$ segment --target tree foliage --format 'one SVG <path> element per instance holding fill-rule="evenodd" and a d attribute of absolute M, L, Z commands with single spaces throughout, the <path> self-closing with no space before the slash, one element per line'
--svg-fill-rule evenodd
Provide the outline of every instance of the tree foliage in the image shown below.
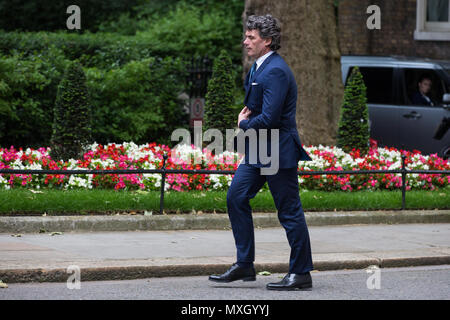
<path fill-rule="evenodd" d="M 78 61 L 86 72 L 87 86 L 93 109 L 92 137 L 99 143 L 133 140 L 137 143 L 153 142 L 170 144 L 170 132 L 176 128 L 187 127 L 187 116 L 182 112 L 177 98 L 179 93 L 187 90 L 186 72 L 188 62 L 195 56 L 217 57 L 221 49 L 225 49 L 231 58 L 234 81 L 241 82 L 237 75 L 241 72 L 240 44 L 242 33 L 241 15 L 244 4 L 242 0 L 173 0 L 161 1 L 139 0 L 110 0 L 66 2 L 50 2 L 46 0 L 33 3 L 16 0 L 0 0 L 0 146 L 34 147 L 49 146 L 53 128 L 55 102 L 59 85 L 67 66 L 73 61 Z M 67 30 L 65 23 L 68 16 L 65 9 L 72 4 L 76 4 L 81 8 L 82 30 L 78 32 Z M 234 107 L 242 105 L 243 96 L 241 90 L 234 90 Z"/>
<path fill-rule="evenodd" d="M 102 22 L 116 19 L 119 15 L 125 11 L 131 11 L 134 6 L 143 3 L 143 0 L 79 0 L 75 1 L 69 0 L 60 0 L 56 1 L 52 0 L 26 1 L 22 0 L 0 0 L 0 28 L 9 31 L 17 30 L 24 31 L 44 31 L 67 30 L 66 21 L 70 15 L 65 12 L 70 5 L 76 4 L 80 8 L 81 14 L 81 31 L 87 30 L 96 31 Z"/>

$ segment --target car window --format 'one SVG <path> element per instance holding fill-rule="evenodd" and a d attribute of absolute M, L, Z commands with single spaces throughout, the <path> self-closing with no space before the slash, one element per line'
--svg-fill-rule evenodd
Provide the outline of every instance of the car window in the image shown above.
<path fill-rule="evenodd" d="M 377 104 L 394 104 L 393 93 L 393 68 L 373 67 L 359 67 L 361 73 L 365 84 L 367 89 L 366 93 L 367 95 L 367 102 Z M 351 69 L 349 73 L 351 75 Z"/>
<path fill-rule="evenodd" d="M 445 83 L 444 82 L 436 71 L 432 69 L 426 69 L 404 68 L 403 72 L 405 91 L 402 104 L 413 105 L 438 106 L 442 104 L 442 99 L 443 95 L 446 91 Z M 424 93 L 420 88 L 419 82 L 427 81 L 428 80 L 430 87 L 429 91 Z"/>

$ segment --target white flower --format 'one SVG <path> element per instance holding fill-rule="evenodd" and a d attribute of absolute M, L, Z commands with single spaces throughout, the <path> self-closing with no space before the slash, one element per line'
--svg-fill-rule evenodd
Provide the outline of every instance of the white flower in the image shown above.
<path fill-rule="evenodd" d="M 23 169 L 25 168 L 20 159 L 20 158 L 21 157 L 17 158 L 14 162 L 10 164 L 13 170 L 14 169 Z"/>
<path fill-rule="evenodd" d="M 24 169 L 37 170 L 42 170 L 42 167 L 40 163 L 38 162 L 33 162 L 35 163 L 27 164 L 24 168 Z"/>
<path fill-rule="evenodd" d="M 96 151 L 96 150 L 98 146 L 98 145 L 95 141 L 90 147 L 89 149 L 92 151 Z"/>
<path fill-rule="evenodd" d="M 88 175 L 87 178 L 80 177 L 75 175 L 70 175 L 69 180 L 64 187 L 66 189 L 76 187 L 92 189 L 92 175 Z"/>

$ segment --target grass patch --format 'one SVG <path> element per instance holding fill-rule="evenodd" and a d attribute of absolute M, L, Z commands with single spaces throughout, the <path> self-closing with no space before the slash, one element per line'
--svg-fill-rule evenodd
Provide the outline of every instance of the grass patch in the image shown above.
<path fill-rule="evenodd" d="M 36 214 L 112 214 L 119 212 L 131 212 L 142 213 L 146 211 L 151 211 L 155 214 L 159 213 L 160 192 L 156 191 L 145 192 L 141 191 L 89 190 L 44 190 L 39 193 L 34 193 L 28 189 L 19 188 L 10 190 L 0 190 L 0 215 L 19 214 L 29 215 Z M 300 195 L 304 211 L 365 210 L 401 209 L 401 191 L 363 191 L 349 192 L 301 191 Z M 165 193 L 164 210 L 168 213 L 189 213 L 194 211 L 226 213 L 226 191 L 205 191 L 178 192 L 170 191 Z M 431 191 L 406 191 L 406 209 L 450 209 L 450 188 Z M 251 202 L 254 212 L 272 212 L 276 210 L 270 191 L 261 191 Z"/>

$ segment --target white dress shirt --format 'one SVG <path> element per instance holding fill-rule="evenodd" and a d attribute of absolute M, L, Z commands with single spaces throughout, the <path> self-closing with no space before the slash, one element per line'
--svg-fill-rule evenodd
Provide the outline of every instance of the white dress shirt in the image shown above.
<path fill-rule="evenodd" d="M 263 62 L 264 62 L 266 58 L 270 56 L 274 51 L 270 51 L 264 55 L 260 57 L 256 60 L 256 64 L 257 64 L 255 72 L 259 67 Z"/>

